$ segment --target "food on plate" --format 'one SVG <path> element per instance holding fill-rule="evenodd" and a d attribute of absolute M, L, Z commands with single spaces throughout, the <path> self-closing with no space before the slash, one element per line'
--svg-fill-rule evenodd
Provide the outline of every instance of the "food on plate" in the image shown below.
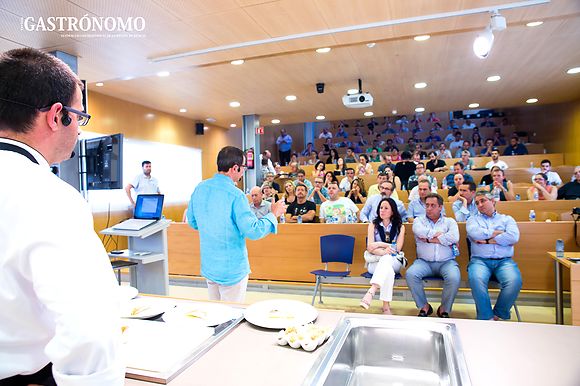
<path fill-rule="evenodd" d="M 268 318 L 273 319 L 285 319 L 290 320 L 295 319 L 295 315 L 286 312 L 286 313 L 280 310 L 276 309 L 271 309 L 268 314 Z"/>
<path fill-rule="evenodd" d="M 130 315 L 133 316 L 135 316 L 143 312 L 144 311 L 148 310 L 151 307 L 147 306 L 142 306 L 140 307 L 134 307 L 131 311 Z"/>
<path fill-rule="evenodd" d="M 306 351 L 314 351 L 319 345 L 323 344 L 330 335 L 330 329 L 326 327 L 321 327 L 310 324 L 301 326 L 295 326 L 289 327 L 284 330 L 279 331 L 276 337 L 277 344 L 282 346 L 287 344 L 294 348 L 302 347 Z"/>
<path fill-rule="evenodd" d="M 193 318 L 206 319 L 207 317 L 207 312 L 200 310 L 194 310 L 187 312 L 185 315 L 188 317 Z"/>

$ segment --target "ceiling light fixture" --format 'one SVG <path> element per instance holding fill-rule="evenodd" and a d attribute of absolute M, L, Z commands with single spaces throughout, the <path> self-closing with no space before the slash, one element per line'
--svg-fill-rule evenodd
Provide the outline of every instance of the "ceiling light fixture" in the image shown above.
<path fill-rule="evenodd" d="M 488 76 L 486 80 L 489 82 L 495 82 L 500 80 L 501 78 L 501 76 L 497 75 L 491 75 L 493 76 Z"/>
<path fill-rule="evenodd" d="M 212 117 L 208 117 L 207 119 L 206 117 L 206 121 L 211 123 L 215 123 L 217 121 L 216 119 Z"/>
<path fill-rule="evenodd" d="M 505 30 L 507 25 L 505 17 L 501 16 L 497 10 L 492 12 L 490 23 L 483 32 L 479 34 L 474 41 L 473 46 L 473 50 L 476 56 L 481 59 L 484 59 L 488 57 L 494 42 L 494 36 L 492 31 L 500 31 Z"/>
<path fill-rule="evenodd" d="M 420 113 L 425 111 L 425 108 L 423 107 L 416 107 L 414 111 Z"/>
<path fill-rule="evenodd" d="M 181 113 L 186 113 L 187 111 L 187 109 L 185 108 L 180 108 L 179 111 Z"/>
<path fill-rule="evenodd" d="M 419 42 L 428 40 L 429 38 L 430 40 L 430 35 L 418 35 L 413 38 L 414 40 Z"/>
<path fill-rule="evenodd" d="M 427 83 L 423 82 L 418 82 L 420 83 L 415 83 L 414 86 L 415 88 L 420 89 L 425 88 L 427 87 Z"/>
<path fill-rule="evenodd" d="M 159 77 L 167 77 L 171 74 L 170 73 L 169 71 L 160 71 L 159 73 L 158 71 L 156 75 Z"/>
<path fill-rule="evenodd" d="M 326 117 L 323 115 L 318 115 L 317 117 L 316 115 L 316 120 L 324 120 Z"/>
<path fill-rule="evenodd" d="M 241 103 L 240 105 L 240 102 L 236 101 L 233 101 L 229 103 L 229 106 L 235 108 L 240 107 Z"/>
<path fill-rule="evenodd" d="M 236 60 L 232 60 L 230 63 L 233 65 L 240 65 L 244 63 L 246 61 L 242 59 L 238 59 Z"/>
<path fill-rule="evenodd" d="M 204 126 L 204 131 L 210 130 L 209 129 L 209 127 L 208 126 Z"/>
<path fill-rule="evenodd" d="M 392 109 L 392 114 L 395 115 L 398 113 L 396 109 L 394 109 L 393 111 Z"/>
<path fill-rule="evenodd" d="M 531 99 L 527 99 L 526 102 L 526 103 L 530 104 L 537 103 L 538 101 L 538 99 L 536 98 L 529 98 Z"/>
<path fill-rule="evenodd" d="M 474 109 L 474 108 L 478 108 L 480 106 L 479 103 L 472 103 L 468 105 L 468 107 Z"/>
<path fill-rule="evenodd" d="M 364 114 L 362 114 L 366 117 L 369 117 L 374 115 L 374 113 L 370 111 L 366 111 L 368 112 L 364 112 Z"/>
<path fill-rule="evenodd" d="M 316 49 L 316 52 L 319 53 L 327 53 L 331 51 L 331 48 L 329 47 L 322 47 L 324 48 L 320 48 Z"/>
<path fill-rule="evenodd" d="M 298 98 L 294 95 L 288 95 L 285 97 L 286 101 L 294 101 Z"/>
<path fill-rule="evenodd" d="M 365 45 L 369 48 L 374 48 L 376 45 L 376 43 L 372 42 L 373 43 L 368 43 Z"/>
<path fill-rule="evenodd" d="M 280 120 L 278 119 L 272 119 L 271 122 L 273 124 L 279 124 L 280 122 Z"/>
<path fill-rule="evenodd" d="M 530 22 L 525 25 L 529 27 L 534 27 L 542 25 L 545 22 L 541 21 L 533 21 L 535 22 Z"/>
<path fill-rule="evenodd" d="M 104 86 L 104 83 L 102 82 L 97 82 L 95 85 L 95 86 L 100 87 Z"/>
<path fill-rule="evenodd" d="M 571 68 L 566 71 L 567 74 L 576 74 L 580 73 L 580 67 L 573 67 L 575 68 Z"/>
<path fill-rule="evenodd" d="M 234 123 L 233 123 L 229 125 L 231 129 L 232 128 L 236 128 L 238 126 Z"/>

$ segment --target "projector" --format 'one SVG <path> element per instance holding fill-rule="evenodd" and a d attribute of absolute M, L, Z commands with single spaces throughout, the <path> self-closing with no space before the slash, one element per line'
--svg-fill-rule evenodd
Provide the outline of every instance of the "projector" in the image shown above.
<path fill-rule="evenodd" d="M 373 105 L 373 96 L 369 93 L 356 93 L 358 94 L 347 95 L 342 96 L 342 101 L 345 107 L 350 108 L 364 108 L 369 107 Z"/>

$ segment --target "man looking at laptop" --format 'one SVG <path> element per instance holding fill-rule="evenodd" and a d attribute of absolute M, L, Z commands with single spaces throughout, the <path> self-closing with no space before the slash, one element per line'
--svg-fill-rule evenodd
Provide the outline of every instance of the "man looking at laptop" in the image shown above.
<path fill-rule="evenodd" d="M 130 201 L 132 206 L 135 206 L 135 202 L 131 194 L 131 188 L 135 191 L 136 195 L 145 194 L 156 194 L 160 193 L 158 179 L 152 176 L 151 175 L 151 162 L 146 160 L 142 162 L 142 167 L 143 173 L 138 175 L 134 178 L 133 182 L 128 184 L 125 188 L 125 191 Z"/>
<path fill-rule="evenodd" d="M 271 205 L 270 212 L 259 220 L 251 211 L 245 194 L 235 185 L 243 175 L 246 169 L 244 152 L 236 147 L 226 146 L 218 152 L 217 163 L 218 173 L 198 185 L 191 196 L 187 212 L 187 220 L 191 227 L 199 231 L 201 259 L 201 275 L 206 278 L 210 300 L 219 300 L 240 303 L 244 302 L 250 269 L 245 239 L 257 240 L 277 231 L 277 220 L 286 210 L 283 199 Z"/>

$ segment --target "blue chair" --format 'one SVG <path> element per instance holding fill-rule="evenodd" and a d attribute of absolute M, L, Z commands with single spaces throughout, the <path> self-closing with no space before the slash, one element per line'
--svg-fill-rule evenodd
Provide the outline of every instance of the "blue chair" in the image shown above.
<path fill-rule="evenodd" d="M 317 270 L 309 272 L 315 276 L 316 282 L 311 305 L 313 305 L 317 293 L 319 293 L 319 303 L 322 303 L 322 283 L 323 279 L 328 277 L 333 278 L 347 278 L 350 274 L 350 266 L 353 261 L 353 256 L 355 240 L 354 236 L 342 235 L 337 234 L 335 235 L 326 235 L 320 237 L 321 262 L 325 265 L 324 270 Z M 346 264 L 346 271 L 332 271 L 328 270 L 328 263 L 342 263 Z"/>

